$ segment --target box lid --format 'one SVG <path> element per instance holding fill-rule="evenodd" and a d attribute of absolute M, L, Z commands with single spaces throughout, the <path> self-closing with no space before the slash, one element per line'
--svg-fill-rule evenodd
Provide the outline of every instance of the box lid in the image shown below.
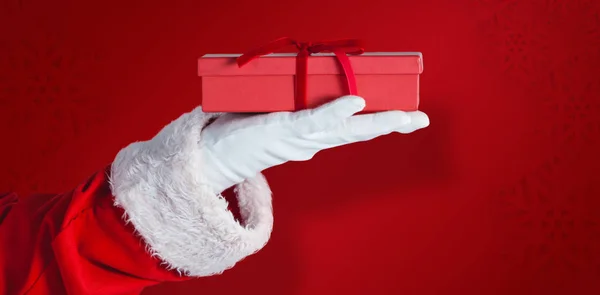
<path fill-rule="evenodd" d="M 198 76 L 242 76 L 265 75 L 294 75 L 296 68 L 296 53 L 277 53 L 263 56 L 254 60 L 240 68 L 236 63 L 236 59 L 241 54 L 206 54 L 198 60 Z M 368 52 L 361 55 L 353 55 L 349 56 L 355 74 L 377 74 L 381 75 L 390 74 L 421 74 L 423 70 L 422 54 L 418 52 Z M 308 75 L 317 75 L 338 74 L 342 73 L 341 67 L 333 54 L 329 53 L 312 54 L 308 60 Z"/>

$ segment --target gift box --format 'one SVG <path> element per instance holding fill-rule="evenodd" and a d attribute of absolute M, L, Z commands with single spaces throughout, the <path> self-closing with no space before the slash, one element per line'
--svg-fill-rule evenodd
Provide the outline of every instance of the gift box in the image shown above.
<path fill-rule="evenodd" d="M 198 60 L 198 72 L 201 82 L 202 107 L 205 112 L 261 112 L 294 111 L 307 108 L 312 108 L 347 94 L 356 94 L 366 99 L 365 112 L 393 110 L 413 111 L 418 109 L 419 101 L 419 77 L 423 70 L 422 54 L 417 52 L 362 52 L 355 50 L 350 53 L 341 46 L 322 43 L 315 45 L 300 44 L 290 41 L 298 48 L 298 53 L 269 53 L 273 49 L 263 48 L 243 55 L 229 54 L 206 54 Z"/>

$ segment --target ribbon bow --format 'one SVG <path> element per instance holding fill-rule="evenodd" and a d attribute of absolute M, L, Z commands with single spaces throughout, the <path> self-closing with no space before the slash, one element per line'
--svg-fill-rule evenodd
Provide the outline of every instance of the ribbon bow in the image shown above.
<path fill-rule="evenodd" d="M 308 58 L 311 54 L 329 52 L 334 53 L 338 61 L 342 67 L 345 75 L 348 93 L 352 95 L 357 95 L 357 89 L 356 78 L 347 54 L 358 55 L 365 52 L 359 40 L 351 39 L 344 39 L 331 41 L 315 42 L 299 42 L 290 38 L 284 37 L 271 42 L 263 46 L 250 51 L 238 57 L 237 62 L 239 67 L 241 67 L 258 57 L 276 52 L 287 47 L 293 46 L 297 49 L 298 53 L 296 57 L 296 98 L 295 103 L 296 109 L 303 109 L 307 107 L 307 92 Z"/>

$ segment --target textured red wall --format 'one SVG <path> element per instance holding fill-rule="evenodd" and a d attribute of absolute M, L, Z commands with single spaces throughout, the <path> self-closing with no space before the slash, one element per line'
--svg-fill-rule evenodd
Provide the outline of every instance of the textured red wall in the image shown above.
<path fill-rule="evenodd" d="M 310 162 L 289 164 L 266 171 L 274 192 L 276 222 L 272 240 L 264 250 L 220 276 L 155 287 L 145 294 L 542 294 L 600 294 L 600 175 L 598 171 L 600 144 L 600 2 L 592 0 L 535 0 L 401 1 L 397 0 L 259 1 L 148 1 L 0 0 L 0 133 L 2 137 L 0 190 L 13 189 L 21 192 L 66 190 L 112 159 L 116 152 L 128 142 L 150 138 L 163 125 L 198 104 L 199 82 L 195 74 L 196 60 L 203 53 L 239 52 L 283 35 L 305 39 L 364 38 L 370 51 L 423 51 L 425 68 L 422 78 L 422 109 L 431 115 L 431 127 L 408 136 L 395 135 L 322 153 Z"/>

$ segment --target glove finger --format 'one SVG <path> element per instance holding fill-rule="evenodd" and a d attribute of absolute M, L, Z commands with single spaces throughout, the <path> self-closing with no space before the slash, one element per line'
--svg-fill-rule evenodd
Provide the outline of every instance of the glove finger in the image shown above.
<path fill-rule="evenodd" d="M 361 138 L 370 139 L 375 137 L 393 132 L 408 133 L 427 127 L 429 124 L 429 119 L 427 115 L 420 111 L 411 112 L 395 111 L 389 111 L 372 114 L 362 115 L 353 117 L 346 120 L 345 126 L 341 126 L 340 132 L 349 134 L 350 136 L 360 140 Z"/>
<path fill-rule="evenodd" d="M 408 113 L 411 117 L 411 123 L 407 125 L 401 127 L 395 130 L 395 131 L 400 133 L 405 134 L 411 133 L 417 130 L 425 128 L 429 126 L 430 122 L 429 117 L 424 113 L 420 111 L 415 111 L 417 112 L 412 112 Z"/>
<path fill-rule="evenodd" d="M 408 133 L 426 127 L 429 123 L 427 116 L 421 112 L 386 111 L 377 113 L 355 116 L 348 119 L 331 131 L 324 132 L 315 136 L 313 140 L 321 141 L 332 147 L 348 144 L 356 142 L 367 141 L 383 135 L 389 134 L 393 132 Z"/>
<path fill-rule="evenodd" d="M 363 98 L 356 96 L 345 96 L 313 109 L 300 111 L 293 114 L 294 123 L 293 125 L 294 129 L 304 134 L 319 132 L 333 127 L 346 119 L 363 110 L 366 104 Z"/>
<path fill-rule="evenodd" d="M 405 112 L 399 111 L 388 111 L 371 114 L 361 115 L 347 119 L 343 125 L 339 126 L 337 131 L 342 136 L 347 138 L 351 141 L 357 141 L 368 140 L 378 136 L 390 133 L 397 129 L 405 127 L 411 123 L 411 116 Z"/>

